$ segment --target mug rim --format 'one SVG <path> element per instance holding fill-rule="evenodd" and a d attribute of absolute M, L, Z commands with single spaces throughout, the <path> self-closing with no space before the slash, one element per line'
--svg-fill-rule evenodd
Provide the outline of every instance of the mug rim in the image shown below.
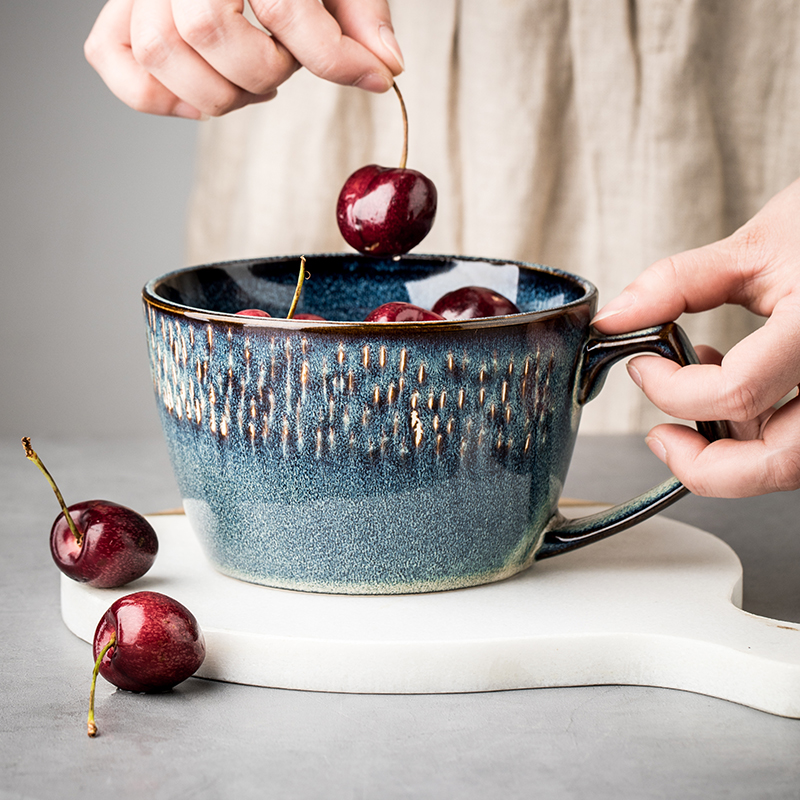
<path fill-rule="evenodd" d="M 252 317 L 208 310 L 171 301 L 157 294 L 158 288 L 171 278 L 207 269 L 216 269 L 256 263 L 265 264 L 300 260 L 301 254 L 236 259 L 205 263 L 176 269 L 148 281 L 142 289 L 142 298 L 149 306 L 201 322 L 233 324 L 244 327 L 312 329 L 321 331 L 325 329 L 354 330 L 362 328 L 385 330 L 434 329 L 456 330 L 503 326 L 536 321 L 560 315 L 572 309 L 591 303 L 598 293 L 596 286 L 589 280 L 574 273 L 534 262 L 509 259 L 454 255 L 412 253 L 400 257 L 407 261 L 444 262 L 448 261 L 477 262 L 495 265 L 513 266 L 562 278 L 580 286 L 585 293 L 579 298 L 548 309 L 464 320 L 439 320 L 388 322 L 373 323 L 362 320 L 314 320 L 274 317 Z M 307 258 L 322 259 L 348 258 L 364 261 L 376 259 L 358 253 L 340 252 L 302 254 Z"/>

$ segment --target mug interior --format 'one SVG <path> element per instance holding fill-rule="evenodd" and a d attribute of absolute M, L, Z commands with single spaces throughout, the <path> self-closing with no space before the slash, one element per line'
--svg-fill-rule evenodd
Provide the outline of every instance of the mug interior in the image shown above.
<path fill-rule="evenodd" d="M 539 265 L 465 257 L 410 255 L 397 259 L 381 259 L 352 254 L 325 254 L 306 257 L 307 277 L 296 313 L 320 314 L 327 321 L 361 322 L 374 308 L 386 302 L 405 301 L 430 309 L 444 293 L 468 285 L 484 286 L 500 293 L 515 303 L 522 313 L 546 312 L 584 301 L 596 290 L 590 283 L 576 276 Z M 221 263 L 181 270 L 149 282 L 144 295 L 170 305 L 212 313 L 231 314 L 246 308 L 260 308 L 277 318 L 284 317 L 294 295 L 300 261 L 298 256 Z"/>

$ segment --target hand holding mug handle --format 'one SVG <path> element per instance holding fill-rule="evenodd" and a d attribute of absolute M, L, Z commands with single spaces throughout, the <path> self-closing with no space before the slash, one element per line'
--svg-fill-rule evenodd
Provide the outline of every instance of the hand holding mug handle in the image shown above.
<path fill-rule="evenodd" d="M 651 517 L 686 494 L 689 490 L 674 476 L 650 490 L 627 502 L 598 513 L 574 519 L 567 519 L 557 512 L 545 530 L 542 542 L 536 554 L 536 560 L 559 554 L 600 540 Z M 578 399 L 580 403 L 588 402 L 599 392 L 609 368 L 616 361 L 640 353 L 650 353 L 662 356 L 683 366 L 700 362 L 685 333 L 677 324 L 671 322 L 637 332 L 606 336 L 593 331 L 585 347 Z M 728 437 L 727 423 L 719 421 L 697 421 L 697 430 L 710 441 Z"/>
<path fill-rule="evenodd" d="M 679 336 L 670 346 L 649 344 L 643 350 L 663 349 L 669 359 L 637 358 L 629 366 L 632 377 L 657 407 L 682 420 L 720 416 L 731 421 L 731 438 L 723 438 L 722 423 L 698 423 L 698 433 L 683 425 L 660 425 L 650 432 L 647 444 L 696 494 L 734 498 L 800 488 L 800 398 L 796 394 L 800 378 L 800 281 L 797 265 L 800 260 L 800 178 L 770 200 L 754 217 L 725 239 L 655 262 L 593 319 L 595 329 L 611 336 L 588 343 L 593 352 L 586 357 L 586 399 L 598 388 L 606 365 L 600 353 L 626 341 L 628 347 L 648 336 L 660 336 L 669 326 L 631 334 L 625 332 L 727 304 L 738 304 L 767 319 L 767 323 L 736 344 L 724 357 L 715 353 L 700 366 L 680 370 L 674 363 L 694 363 L 689 345 Z M 541 558 L 621 529 L 667 505 L 687 490 L 674 478 L 641 497 L 599 516 L 604 519 L 552 520 Z"/>
<path fill-rule="evenodd" d="M 708 347 L 701 354 L 702 365 L 683 370 L 665 358 L 637 357 L 628 365 L 631 376 L 656 406 L 674 418 L 687 420 L 723 418 L 730 421 L 731 438 L 710 443 L 687 425 L 661 424 L 649 432 L 646 444 L 695 495 L 719 497 L 744 497 L 779 491 L 792 491 L 800 488 L 800 397 L 796 396 L 800 375 L 800 229 L 800 178 L 772 198 L 754 217 L 725 239 L 657 261 L 594 317 L 595 329 L 605 334 L 619 334 L 678 319 L 683 313 L 698 313 L 724 305 L 739 305 L 767 321 L 722 355 Z"/>

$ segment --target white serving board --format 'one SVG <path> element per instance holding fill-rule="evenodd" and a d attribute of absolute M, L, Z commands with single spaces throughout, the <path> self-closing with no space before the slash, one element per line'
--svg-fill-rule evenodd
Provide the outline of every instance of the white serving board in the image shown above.
<path fill-rule="evenodd" d="M 280 688 L 353 693 L 445 693 L 606 684 L 648 685 L 702 693 L 788 717 L 800 717 L 800 625 L 755 616 L 741 610 L 742 569 L 735 552 L 713 535 L 660 516 L 602 542 L 540 562 L 514 578 L 486 586 L 420 595 L 355 597 L 294 592 L 248 584 L 219 574 L 207 562 L 184 515 L 151 516 L 160 540 L 160 552 L 151 573 L 119 590 L 94 589 L 62 577 L 61 598 L 63 620 L 77 636 L 91 642 L 98 619 L 118 596 L 145 589 L 162 592 L 184 603 L 196 616 L 206 636 L 207 657 L 197 675 L 208 679 Z"/>

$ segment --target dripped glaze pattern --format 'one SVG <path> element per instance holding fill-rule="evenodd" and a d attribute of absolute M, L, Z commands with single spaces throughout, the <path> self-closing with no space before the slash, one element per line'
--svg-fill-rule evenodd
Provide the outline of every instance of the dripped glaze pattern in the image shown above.
<path fill-rule="evenodd" d="M 571 454 L 579 413 L 574 387 L 593 297 L 557 314 L 531 313 L 502 318 L 502 323 L 338 324 L 260 321 L 176 309 L 145 300 L 154 391 L 187 514 L 214 564 L 228 575 L 273 586 L 328 592 L 373 593 L 438 590 L 476 584 L 515 573 L 532 562 L 543 528 L 555 509 Z"/>

